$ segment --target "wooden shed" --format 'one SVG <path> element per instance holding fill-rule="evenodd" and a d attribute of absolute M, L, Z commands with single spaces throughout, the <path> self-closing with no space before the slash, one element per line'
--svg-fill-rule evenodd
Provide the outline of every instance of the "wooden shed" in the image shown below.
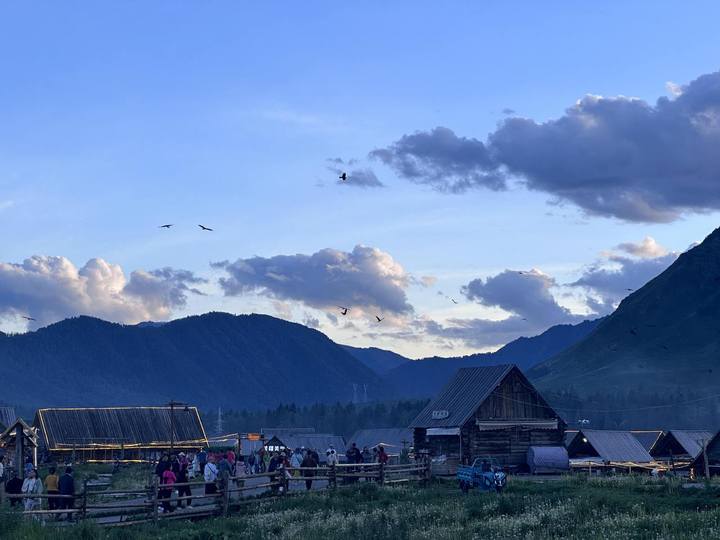
<path fill-rule="evenodd" d="M 151 407 L 66 408 L 38 409 L 33 423 L 40 433 L 41 446 L 55 459 L 87 461 L 141 460 L 156 459 L 159 454 L 172 448 L 179 451 L 193 451 L 207 446 L 207 437 L 198 410 L 194 407 L 176 408 L 172 409 L 168 406 Z"/>
<path fill-rule="evenodd" d="M 709 431 L 701 430 L 671 430 L 663 433 L 657 440 L 649 452 L 656 460 L 665 461 L 675 466 L 681 466 L 688 465 L 702 453 L 703 449 L 703 445 L 709 443 L 715 433 Z"/>
<path fill-rule="evenodd" d="M 506 467 L 522 467 L 526 465 L 527 450 L 532 446 L 562 446 L 566 424 L 544 399 L 517 367 L 513 365 L 461 368 L 440 393 L 411 423 L 415 452 L 426 452 L 436 458 L 443 456 L 449 462 L 470 463 L 475 457 L 493 457 Z"/>

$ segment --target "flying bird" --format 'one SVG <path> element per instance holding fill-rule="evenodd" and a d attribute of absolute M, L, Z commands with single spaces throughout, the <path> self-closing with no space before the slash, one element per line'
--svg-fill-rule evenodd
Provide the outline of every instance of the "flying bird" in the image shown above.
<path fill-rule="evenodd" d="M 375 317 L 376 317 L 378 323 L 383 321 L 384 319 L 384 317 L 382 318 L 376 315 Z"/>
<path fill-rule="evenodd" d="M 30 321 L 36 321 L 36 319 L 32 317 L 26 316 L 22 316 L 22 318 L 27 320 Z"/>
<path fill-rule="evenodd" d="M 450 298 L 450 299 L 453 303 L 454 304 L 458 304 L 458 303 L 454 298 Z"/>
<path fill-rule="evenodd" d="M 343 173 L 339 175 L 339 179 L 343 180 L 341 181 L 346 181 L 348 177 L 347 173 L 345 172 L 341 172 Z"/>
<path fill-rule="evenodd" d="M 200 227 L 201 230 L 206 231 L 213 231 L 213 229 L 205 226 L 201 224 L 199 224 L 198 227 Z"/>
<path fill-rule="evenodd" d="M 635 335 L 633 336 L 637 336 L 637 332 L 635 328 L 633 328 L 629 330 L 630 334 Z"/>
<path fill-rule="evenodd" d="M 631 288 L 627 288 L 624 290 L 632 292 L 633 291 L 635 290 Z"/>
<path fill-rule="evenodd" d="M 164 228 L 168 229 L 172 227 L 175 224 L 165 224 L 158 227 L 160 228 Z"/>
<path fill-rule="evenodd" d="M 348 312 L 350 308 L 341 306 L 339 306 L 337 307 L 341 310 L 341 314 L 344 316 L 347 315 Z"/>

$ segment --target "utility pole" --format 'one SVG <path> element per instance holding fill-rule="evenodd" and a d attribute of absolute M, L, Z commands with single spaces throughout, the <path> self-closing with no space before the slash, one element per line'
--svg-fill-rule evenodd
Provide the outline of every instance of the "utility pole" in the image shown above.
<path fill-rule="evenodd" d="M 222 410 L 220 406 L 218 408 L 218 414 L 216 424 L 216 433 L 217 435 L 221 435 L 223 431 Z"/>
<path fill-rule="evenodd" d="M 174 411 L 176 407 L 183 407 L 186 412 L 190 410 L 188 405 L 185 403 L 173 400 L 168 403 L 170 410 L 170 454 L 174 453 L 175 441 L 175 420 Z"/>
<path fill-rule="evenodd" d="M 709 479 L 710 477 L 709 467 L 709 463 L 707 453 L 707 439 L 704 438 L 702 441 L 703 445 L 703 455 L 704 467 L 705 477 Z"/>

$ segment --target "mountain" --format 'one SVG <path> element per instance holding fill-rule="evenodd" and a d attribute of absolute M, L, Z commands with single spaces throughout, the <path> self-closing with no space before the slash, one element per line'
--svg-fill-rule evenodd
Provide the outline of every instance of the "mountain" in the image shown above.
<path fill-rule="evenodd" d="M 348 345 L 340 345 L 347 351 L 369 368 L 379 375 L 383 375 L 392 369 L 400 366 L 408 362 L 412 362 L 411 359 L 390 351 L 374 347 L 364 348 L 353 347 Z"/>
<path fill-rule="evenodd" d="M 686 396 L 717 394 L 720 383 L 720 237 L 720 229 L 716 229 L 700 244 L 681 255 L 668 269 L 623 300 L 615 312 L 603 320 L 593 333 L 566 350 L 530 370 L 528 374 L 541 389 L 571 391 L 580 397 L 611 392 L 630 392 L 661 396 L 682 393 Z"/>
<path fill-rule="evenodd" d="M 0 338 L 0 380 L 17 382 L 3 385 L 2 400 L 27 407 L 162 404 L 174 399 L 190 402 L 204 408 L 216 407 L 257 409 L 274 407 L 281 403 L 309 404 L 319 402 L 349 402 L 353 395 L 353 385 L 367 385 L 368 398 L 387 398 L 383 383 L 377 375 L 344 349 L 319 332 L 301 325 L 262 315 L 233 315 L 222 313 L 210 313 L 176 320 L 162 325 L 120 325 L 88 317 L 68 319 L 33 332 Z"/>
<path fill-rule="evenodd" d="M 507 344 L 496 352 L 475 354 L 461 357 L 447 358 L 434 357 L 406 362 L 386 372 L 383 378 L 400 398 L 422 398 L 434 396 L 454 374 L 460 367 L 473 367 L 511 363 L 518 365 L 525 372 L 535 365 L 553 356 L 589 335 L 600 323 L 602 318 L 573 325 L 555 325 L 536 337 L 521 337 Z"/>

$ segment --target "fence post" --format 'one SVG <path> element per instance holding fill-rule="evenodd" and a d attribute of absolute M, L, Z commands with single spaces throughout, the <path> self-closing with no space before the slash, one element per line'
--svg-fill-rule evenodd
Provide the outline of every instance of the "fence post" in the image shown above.
<path fill-rule="evenodd" d="M 333 464 L 329 466 L 328 471 L 328 485 L 331 489 L 336 487 L 336 479 L 337 481 L 335 464 Z"/>
<path fill-rule="evenodd" d="M 151 500 L 152 505 L 153 519 L 156 524 L 159 519 L 159 498 L 158 500 L 159 489 L 158 485 L 159 479 L 157 476 L 153 476 L 152 481 L 152 502 Z"/>
<path fill-rule="evenodd" d="M 385 481 L 385 463 L 381 462 L 379 464 L 379 474 L 378 481 L 380 485 L 384 485 Z"/>
<path fill-rule="evenodd" d="M 86 520 L 87 510 L 87 485 L 88 481 L 86 478 L 83 482 L 83 499 L 81 511 L 81 518 L 83 521 Z"/>
<path fill-rule="evenodd" d="M 229 513 L 229 500 L 230 496 L 229 487 L 230 482 L 229 479 L 229 474 L 227 471 L 223 471 L 221 478 L 222 496 L 222 512 L 223 516 L 227 517 Z"/>

